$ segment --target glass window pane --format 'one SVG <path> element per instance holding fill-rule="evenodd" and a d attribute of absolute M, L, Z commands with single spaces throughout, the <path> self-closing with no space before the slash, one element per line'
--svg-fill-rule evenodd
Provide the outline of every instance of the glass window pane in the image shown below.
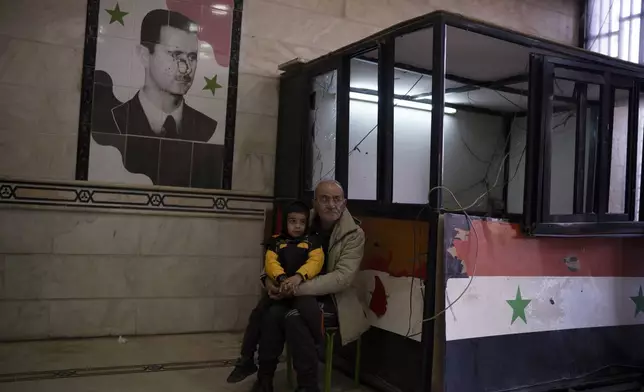
<path fill-rule="evenodd" d="M 635 220 L 639 220 L 639 215 L 640 199 L 642 183 L 642 162 L 643 156 L 644 128 L 644 94 L 640 94 L 639 105 L 638 130 L 637 155 L 636 180 L 636 187 Z"/>
<path fill-rule="evenodd" d="M 638 18 L 633 20 L 631 24 L 630 37 L 630 51 L 629 60 L 638 64 L 639 60 L 640 33 L 641 24 L 641 20 Z"/>
<path fill-rule="evenodd" d="M 350 67 L 351 71 L 349 113 L 349 150 L 348 199 L 377 200 L 377 152 L 378 118 L 378 51 L 374 50 L 351 59 Z"/>
<path fill-rule="evenodd" d="M 639 0 L 631 0 L 632 4 L 632 8 L 631 13 L 633 15 L 637 15 L 641 13 L 641 1 Z"/>
<path fill-rule="evenodd" d="M 609 40 L 610 50 L 609 55 L 612 57 L 618 57 L 619 45 L 618 40 L 619 36 L 616 34 L 611 36 L 610 37 L 610 42 Z"/>
<path fill-rule="evenodd" d="M 624 18 L 630 16 L 631 12 L 631 3 L 635 0 L 621 0 L 621 17 Z"/>
<path fill-rule="evenodd" d="M 591 37 L 588 42 L 587 45 L 588 50 L 596 52 L 600 52 L 599 49 L 599 38 L 597 37 Z"/>
<path fill-rule="evenodd" d="M 629 90 L 619 89 L 615 89 L 615 106 L 613 110 L 613 128 L 612 137 L 611 160 L 608 213 L 625 213 L 626 168 L 627 138 L 628 140 L 628 102 L 630 94 Z"/>
<path fill-rule="evenodd" d="M 599 29 L 601 24 L 600 9 L 600 1 L 589 1 L 589 9 L 588 11 L 590 16 L 589 29 L 589 36 L 593 37 L 599 34 Z"/>
<path fill-rule="evenodd" d="M 514 118 L 511 127 L 509 164 L 508 181 L 508 191 L 507 212 L 511 214 L 519 214 L 523 213 L 523 203 L 525 180 L 526 139 L 527 137 L 527 116 Z"/>
<path fill-rule="evenodd" d="M 337 82 L 337 72 L 336 70 L 318 76 L 313 79 L 312 93 L 312 100 L 314 103 L 310 116 L 311 126 L 313 132 L 312 149 L 312 186 L 314 186 L 322 179 L 334 179 L 335 173 L 336 120 Z"/>
<path fill-rule="evenodd" d="M 587 91 L 587 107 L 585 136 L 584 177 L 584 184 L 581 190 L 582 194 L 583 205 L 579 206 L 582 212 L 590 210 L 590 206 L 586 206 L 586 201 L 591 150 L 593 146 L 598 124 L 597 117 L 598 112 L 597 107 L 599 100 L 598 93 L 599 87 L 595 85 L 587 85 L 568 80 L 555 79 L 555 91 L 557 96 L 569 98 L 569 100 L 557 99 L 553 101 L 553 114 L 551 122 L 550 146 L 551 150 L 550 197 L 550 214 L 575 214 L 574 207 L 575 184 L 580 173 L 576 173 L 577 129 L 577 100 L 581 91 Z"/>
<path fill-rule="evenodd" d="M 431 97 L 432 78 L 430 74 L 432 69 L 431 56 L 420 56 L 418 50 L 423 47 L 430 48 L 433 40 L 433 28 L 420 30 L 397 38 L 395 44 L 396 49 L 395 62 L 401 66 L 394 69 L 394 123 L 393 202 L 400 203 L 426 204 L 428 200 L 430 163 L 431 111 Z M 414 71 L 410 70 L 413 66 Z"/>
<path fill-rule="evenodd" d="M 597 35 L 602 34 L 607 32 L 608 28 L 608 17 L 607 19 L 609 3 L 605 0 L 597 0 L 592 2 L 597 5 L 596 15 L 598 19 L 598 30 Z"/>
<path fill-rule="evenodd" d="M 574 168 L 575 170 L 576 106 L 571 105 L 566 107 L 561 107 L 560 111 L 553 114 L 551 121 L 551 156 L 550 195 L 550 214 L 573 214 L 573 208 L 574 184 L 575 177 Z"/>
<path fill-rule="evenodd" d="M 598 40 L 599 49 L 599 53 L 607 55 L 608 53 L 608 37 L 600 37 Z"/>
<path fill-rule="evenodd" d="M 608 23 L 610 24 L 610 28 L 609 31 L 611 32 L 615 32 L 619 30 L 619 22 L 620 4 L 620 0 L 611 0 L 609 7 L 610 7 L 610 19 Z"/>
<path fill-rule="evenodd" d="M 629 60 L 630 54 L 629 47 L 630 33 L 629 35 L 631 23 L 630 21 L 626 21 L 621 23 L 619 38 L 619 58 L 625 60 Z"/>

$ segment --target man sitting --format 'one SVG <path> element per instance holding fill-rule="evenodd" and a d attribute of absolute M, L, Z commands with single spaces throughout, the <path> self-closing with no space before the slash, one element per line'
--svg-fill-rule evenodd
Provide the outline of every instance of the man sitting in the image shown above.
<path fill-rule="evenodd" d="M 363 232 L 346 208 L 346 200 L 341 185 L 334 180 L 324 180 L 319 183 L 315 190 L 314 207 L 311 220 L 311 233 L 319 236 L 325 256 L 324 273 L 302 283 L 291 291 L 283 291 L 269 279 L 265 279 L 265 287 L 270 298 L 277 299 L 305 296 L 316 296 L 324 313 L 337 313 L 340 335 L 343 346 L 356 340 L 369 328 L 367 317 L 356 290 L 352 285 L 360 266 L 363 254 L 365 237 Z M 279 301 L 261 316 L 261 323 L 258 382 L 253 386 L 256 391 L 273 392 L 273 378 L 276 367 L 286 340 L 291 348 L 293 356 L 293 365 L 296 371 L 299 390 L 310 392 L 318 392 L 318 359 L 314 339 L 307 325 L 300 314 Z"/>

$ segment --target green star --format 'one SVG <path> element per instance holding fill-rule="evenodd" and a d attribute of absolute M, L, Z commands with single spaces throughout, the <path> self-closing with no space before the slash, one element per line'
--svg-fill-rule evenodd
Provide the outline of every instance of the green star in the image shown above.
<path fill-rule="evenodd" d="M 633 297 L 629 297 L 635 304 L 636 305 L 634 317 L 638 317 L 637 316 L 640 312 L 644 313 L 644 296 L 642 287 L 640 284 L 638 296 Z"/>
<path fill-rule="evenodd" d="M 531 301 L 530 299 L 523 299 L 521 295 L 520 287 L 518 285 L 515 299 L 511 300 L 507 300 L 507 302 L 511 307 L 513 311 L 511 324 L 513 324 L 517 318 L 520 318 L 527 324 L 525 312 L 525 309 Z"/>
<path fill-rule="evenodd" d="M 118 2 L 113 10 L 105 9 L 105 10 L 111 17 L 109 25 L 115 22 L 119 22 L 122 26 L 124 26 L 124 22 L 123 18 L 130 13 L 122 11 L 121 10 L 119 5 Z"/>
<path fill-rule="evenodd" d="M 212 78 L 204 77 L 206 84 L 203 90 L 210 90 L 213 96 L 215 95 L 216 89 L 221 88 L 223 87 L 221 85 L 217 83 L 217 75 L 213 75 L 215 76 Z"/>

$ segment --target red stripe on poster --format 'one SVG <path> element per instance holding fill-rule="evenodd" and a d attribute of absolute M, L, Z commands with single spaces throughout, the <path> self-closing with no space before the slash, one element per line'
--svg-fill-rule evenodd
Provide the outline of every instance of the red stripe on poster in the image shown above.
<path fill-rule="evenodd" d="M 465 263 L 465 272 L 470 276 L 473 272 L 477 276 L 574 276 L 637 277 L 644 276 L 644 241 L 640 239 L 610 238 L 529 238 L 522 235 L 518 225 L 501 222 L 473 220 L 477 235 L 472 231 L 456 229 L 452 247 L 445 250 Z"/>

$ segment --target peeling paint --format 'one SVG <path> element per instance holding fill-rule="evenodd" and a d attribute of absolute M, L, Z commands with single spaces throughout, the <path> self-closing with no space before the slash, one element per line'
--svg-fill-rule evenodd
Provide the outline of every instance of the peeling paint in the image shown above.
<path fill-rule="evenodd" d="M 569 256 L 564 258 L 564 262 L 570 271 L 576 272 L 579 271 L 580 267 L 580 262 L 577 256 Z"/>

